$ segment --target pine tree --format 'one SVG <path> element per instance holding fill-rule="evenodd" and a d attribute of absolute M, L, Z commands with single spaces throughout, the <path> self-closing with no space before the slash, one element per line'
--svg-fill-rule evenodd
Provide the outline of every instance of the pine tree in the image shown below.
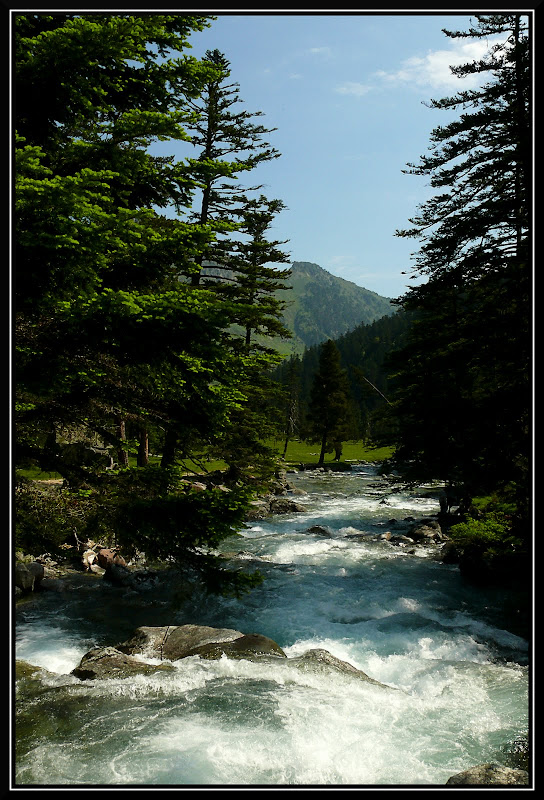
<path fill-rule="evenodd" d="M 422 239 L 416 259 L 415 273 L 427 277 L 427 282 L 409 290 L 399 303 L 415 317 L 407 346 L 394 357 L 396 390 L 394 396 L 399 461 L 410 464 L 415 476 L 440 478 L 458 485 L 467 498 L 499 489 L 527 495 L 530 439 L 530 339 L 531 107 L 530 47 L 526 16 L 517 14 L 476 15 L 476 23 L 466 32 L 445 32 L 448 37 L 501 38 L 483 59 L 453 69 L 454 74 L 488 77 L 483 86 L 431 103 L 434 108 L 460 111 L 458 119 L 433 131 L 431 152 L 409 171 L 427 177 L 438 193 L 421 207 L 412 228 L 398 234 Z"/>
<path fill-rule="evenodd" d="M 15 321 L 16 375 L 15 447 L 17 466 L 36 463 L 60 473 L 66 481 L 65 495 L 81 510 L 80 531 L 95 538 L 101 530 L 125 544 L 190 567 L 220 588 L 241 587 L 253 580 L 225 568 L 211 550 L 241 524 L 250 493 L 242 486 L 228 494 L 210 489 L 206 502 L 182 479 L 173 456 L 162 465 L 108 470 L 94 459 L 96 445 L 108 453 L 135 453 L 139 443 L 127 437 L 128 431 L 169 432 L 174 440 L 161 443 L 164 448 L 187 457 L 196 441 L 222 439 L 235 411 L 246 400 L 239 378 L 243 356 L 224 344 L 232 321 L 230 304 L 214 292 L 184 281 L 215 236 L 214 224 L 199 225 L 190 220 L 190 208 L 196 185 L 184 161 L 151 155 L 148 146 L 157 140 L 187 140 L 185 125 L 193 115 L 184 96 L 197 97 L 202 89 L 201 76 L 209 67 L 188 56 L 177 57 L 187 46 L 188 36 L 210 22 L 197 14 L 15 14 L 16 181 L 15 194 Z M 163 210 L 175 208 L 180 216 L 172 220 Z M 144 433 L 140 464 L 146 462 Z"/>
<path fill-rule="evenodd" d="M 299 428 L 300 422 L 300 391 L 301 361 L 300 356 L 293 355 L 286 361 L 286 366 L 284 371 L 283 392 L 282 396 L 284 407 L 284 434 L 285 438 L 282 456 L 285 459 L 289 442 Z"/>
<path fill-rule="evenodd" d="M 352 410 L 350 400 L 350 394 L 346 371 L 341 366 L 339 349 L 333 340 L 329 340 L 320 347 L 318 370 L 314 376 L 306 422 L 308 426 L 307 439 L 320 445 L 319 466 L 323 465 L 325 454 L 328 448 L 348 437 L 352 418 Z"/>
<path fill-rule="evenodd" d="M 233 303 L 234 322 L 242 328 L 245 348 L 249 354 L 252 348 L 265 349 L 266 338 L 277 337 L 290 338 L 291 334 L 282 321 L 282 313 L 286 305 L 279 297 L 279 292 L 290 288 L 286 282 L 292 273 L 289 268 L 279 269 L 272 265 L 287 263 L 289 255 L 278 248 L 286 241 L 271 241 L 266 237 L 276 215 L 284 209 L 284 204 L 279 200 L 269 200 L 264 195 L 246 202 L 238 214 L 241 220 L 239 230 L 240 238 L 234 241 L 220 244 L 224 254 L 219 260 L 229 270 L 215 286 L 216 290 Z M 259 337 L 260 344 L 256 345 L 255 335 Z M 268 352 L 275 352 L 271 347 Z"/>
<path fill-rule="evenodd" d="M 242 103 L 239 94 L 239 84 L 230 82 L 230 62 L 218 49 L 206 52 L 203 62 L 207 68 L 204 89 L 198 97 L 186 96 L 187 103 L 194 113 L 195 119 L 188 125 L 192 145 L 200 150 L 198 157 L 188 160 L 188 171 L 200 188 L 200 202 L 195 201 L 194 219 L 204 226 L 214 220 L 227 236 L 237 229 L 250 194 L 261 189 L 260 185 L 244 188 L 238 182 L 238 177 L 256 168 L 259 164 L 279 157 L 279 152 L 265 141 L 264 137 L 276 130 L 267 128 L 255 121 L 262 116 L 264 112 L 251 112 L 237 107 Z M 196 286 L 200 282 L 202 266 L 207 262 L 215 267 L 226 268 L 219 255 L 222 249 L 220 241 L 209 245 L 196 264 L 197 268 L 192 274 L 192 281 Z"/>

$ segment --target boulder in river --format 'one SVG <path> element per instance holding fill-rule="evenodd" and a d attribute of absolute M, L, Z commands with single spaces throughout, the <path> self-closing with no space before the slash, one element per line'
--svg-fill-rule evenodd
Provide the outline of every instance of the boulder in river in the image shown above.
<path fill-rule="evenodd" d="M 97 552 L 97 557 L 98 565 L 104 569 L 110 568 L 113 564 L 117 565 L 126 566 L 126 560 L 119 554 L 117 550 L 109 548 L 103 548 Z"/>
<path fill-rule="evenodd" d="M 158 672 L 170 671 L 175 668 L 170 664 L 151 665 L 139 660 L 135 657 L 122 652 L 114 647 L 99 647 L 93 649 L 84 655 L 79 665 L 70 673 L 81 680 L 109 679 L 114 678 L 126 678 L 138 674 L 149 675 Z"/>
<path fill-rule="evenodd" d="M 442 541 L 446 540 L 448 537 L 444 534 L 438 521 L 426 518 L 419 521 L 409 530 L 409 537 L 418 542 L 423 540 Z"/>
<path fill-rule="evenodd" d="M 220 658 L 224 654 L 232 658 L 252 658 L 264 655 L 271 655 L 286 658 L 285 654 L 278 644 L 271 639 L 260 634 L 244 634 L 238 630 L 195 625 L 182 625 L 184 626 L 140 627 L 131 639 L 119 646 L 119 650 L 128 654 L 142 654 L 149 657 L 162 658 L 174 661 L 193 655 L 208 659 Z"/>
<path fill-rule="evenodd" d="M 71 674 L 82 680 L 95 679 L 122 678 L 137 674 L 152 674 L 157 671 L 175 669 L 171 663 L 159 664 L 149 664 L 138 659 L 137 654 L 153 658 L 167 659 L 169 663 L 195 654 L 205 659 L 218 659 L 224 654 L 229 658 L 256 660 L 263 656 L 287 659 L 286 655 L 276 642 L 269 638 L 260 634 L 251 634 L 245 635 L 236 630 L 211 628 L 206 626 L 185 625 L 151 628 L 143 627 L 138 629 L 133 638 L 117 647 L 103 647 L 95 648 L 88 652 Z"/>
<path fill-rule="evenodd" d="M 136 659 L 138 655 L 150 658 L 166 659 L 171 662 L 195 655 L 205 659 L 219 659 L 224 655 L 229 658 L 256 661 L 267 661 L 271 658 L 301 671 L 311 673 L 338 673 L 359 679 L 377 686 L 390 689 L 394 688 L 379 682 L 351 664 L 336 657 L 326 650 L 317 648 L 306 651 L 302 655 L 288 658 L 282 648 L 273 640 L 261 634 L 244 634 L 238 630 L 188 624 L 179 626 L 139 627 L 130 639 L 114 648 L 99 648 L 88 653 L 73 673 L 77 677 L 114 677 L 120 673 L 134 671 L 145 671 L 146 664 Z"/>
<path fill-rule="evenodd" d="M 319 525 L 315 525 L 308 528 L 307 531 L 308 533 L 312 533 L 320 535 L 329 536 L 331 535 L 331 531 L 326 527 Z"/>
<path fill-rule="evenodd" d="M 527 770 L 510 768 L 494 763 L 484 763 L 457 774 L 451 777 L 447 780 L 446 785 L 529 785 L 529 776 Z"/>
<path fill-rule="evenodd" d="M 139 627 L 132 638 L 119 646 L 119 650 L 128 654 L 140 654 L 154 658 L 163 658 L 173 661 L 178 660 L 190 654 L 197 648 L 211 644 L 227 643 L 244 636 L 242 632 L 232 629 L 216 628 L 205 626 L 187 624 L 179 626 Z"/>
<path fill-rule="evenodd" d="M 370 677 L 363 671 L 357 668 L 351 664 L 336 657 L 326 650 L 319 648 L 315 648 L 307 651 L 299 656 L 293 657 L 288 660 L 289 664 L 305 672 L 310 672 L 327 673 L 334 672 L 358 678 L 366 682 L 385 688 L 391 689 L 395 688 L 386 685 Z"/>
<path fill-rule="evenodd" d="M 271 500 L 269 505 L 270 513 L 274 514 L 289 513 L 293 512 L 298 513 L 307 511 L 306 507 L 288 498 L 282 497 L 276 497 Z"/>
<path fill-rule="evenodd" d="M 287 657 L 285 653 L 279 645 L 273 640 L 260 634 L 250 634 L 225 642 L 214 642 L 196 647 L 186 655 L 197 655 L 205 659 L 217 659 L 224 655 L 230 658 L 255 660 L 257 658 L 264 656 L 272 656 L 286 659 Z"/>

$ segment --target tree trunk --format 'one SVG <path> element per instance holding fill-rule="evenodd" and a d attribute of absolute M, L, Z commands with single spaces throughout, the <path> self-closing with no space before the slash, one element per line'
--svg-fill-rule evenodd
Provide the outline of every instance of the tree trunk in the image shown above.
<path fill-rule="evenodd" d="M 146 428 L 141 428 L 139 432 L 139 446 L 137 458 L 137 463 L 139 467 L 143 467 L 148 465 L 149 461 L 149 439 L 148 432 Z"/>
<path fill-rule="evenodd" d="M 177 437 L 174 431 L 170 428 L 166 431 L 161 463 L 161 467 L 169 467 L 174 465 L 177 445 Z"/>
<path fill-rule="evenodd" d="M 289 441 L 290 437 L 288 433 L 285 440 L 282 458 L 285 459 L 287 451 Z"/>
<path fill-rule="evenodd" d="M 126 449 L 122 447 L 117 447 L 117 457 L 118 463 L 120 467 L 128 467 L 129 463 L 128 453 Z M 122 418 L 118 418 L 117 423 L 117 436 L 120 441 L 126 441 L 126 437 L 125 422 Z"/>
<path fill-rule="evenodd" d="M 327 439 L 327 433 L 326 431 L 323 435 L 321 446 L 321 450 L 318 463 L 318 466 L 323 466 L 326 449 Z"/>

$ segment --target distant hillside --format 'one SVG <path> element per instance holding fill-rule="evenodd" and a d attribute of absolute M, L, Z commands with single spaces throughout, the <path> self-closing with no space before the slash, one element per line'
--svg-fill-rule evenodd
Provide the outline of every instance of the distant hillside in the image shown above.
<path fill-rule="evenodd" d="M 279 352 L 302 354 L 305 349 L 328 339 L 336 339 L 361 324 L 368 324 L 395 311 L 390 300 L 358 285 L 331 274 L 316 264 L 294 261 L 291 266 L 290 290 L 278 292 L 278 296 L 288 303 L 284 313 L 284 323 L 293 334 L 293 339 L 274 342 Z"/>
<path fill-rule="evenodd" d="M 277 291 L 277 297 L 286 304 L 283 321 L 294 336 L 290 339 L 267 339 L 262 341 L 283 354 L 303 354 L 306 349 L 329 339 L 336 339 L 360 325 L 369 324 L 396 311 L 390 300 L 347 280 L 333 275 L 314 263 L 294 261 L 290 266 L 292 273 L 287 283 L 291 288 Z M 202 272 L 204 277 L 220 280 L 232 274 L 207 263 Z"/>

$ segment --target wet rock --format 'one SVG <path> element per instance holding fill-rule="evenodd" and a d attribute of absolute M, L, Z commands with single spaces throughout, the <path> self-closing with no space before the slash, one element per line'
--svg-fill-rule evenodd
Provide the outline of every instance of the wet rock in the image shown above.
<path fill-rule="evenodd" d="M 299 496 L 304 496 L 309 495 L 307 491 L 301 488 L 288 485 L 287 488 L 288 492 L 290 495 Z"/>
<path fill-rule="evenodd" d="M 38 666 L 33 665 L 23 660 L 17 659 L 15 662 L 15 678 L 17 681 L 23 679 L 33 677 L 41 672 L 42 668 Z"/>
<path fill-rule="evenodd" d="M 28 563 L 17 562 L 15 568 L 15 586 L 20 589 L 23 593 L 34 591 L 40 584 L 45 575 L 44 566 L 36 561 L 32 561 Z"/>
<path fill-rule="evenodd" d="M 197 655 L 206 659 L 220 658 L 224 654 L 231 658 L 246 658 L 251 659 L 266 655 L 276 656 L 286 658 L 284 651 L 271 639 L 260 634 L 244 634 L 238 630 L 195 625 L 147 627 L 138 628 L 134 636 L 126 642 L 117 646 L 119 651 L 130 655 L 141 654 L 149 657 L 160 658 L 176 661 L 189 656 Z"/>
<path fill-rule="evenodd" d="M 81 559 L 82 565 L 85 571 L 91 571 L 91 567 L 97 559 L 97 554 L 95 550 L 91 549 L 88 549 L 83 552 Z"/>
<path fill-rule="evenodd" d="M 117 565 L 126 566 L 126 561 L 116 550 L 108 548 L 103 548 L 97 552 L 97 561 L 99 566 L 106 570 L 113 565 Z"/>
<path fill-rule="evenodd" d="M 455 544 L 451 541 L 447 541 L 442 547 L 436 558 L 445 564 L 454 564 L 459 562 L 460 558 L 460 554 Z"/>
<path fill-rule="evenodd" d="M 101 647 L 93 649 L 83 656 L 78 666 L 70 673 L 81 680 L 105 679 L 130 677 L 136 674 L 151 675 L 158 672 L 172 671 L 174 667 L 169 663 L 156 665 L 147 664 L 113 647 Z"/>
<path fill-rule="evenodd" d="M 426 540 L 439 541 L 443 541 L 447 539 L 447 536 L 443 533 L 440 525 L 438 521 L 431 519 L 422 519 L 409 530 L 409 537 L 416 541 Z"/>
<path fill-rule="evenodd" d="M 270 501 L 269 507 L 270 513 L 274 514 L 289 513 L 295 512 L 297 513 L 307 511 L 306 507 L 288 498 L 281 497 L 275 498 Z"/>
<path fill-rule="evenodd" d="M 132 575 L 130 570 L 126 565 L 122 564 L 111 563 L 104 571 L 104 579 L 113 584 L 119 586 L 124 586 L 129 588 L 133 588 L 132 583 Z"/>
<path fill-rule="evenodd" d="M 123 652 L 130 654 L 140 654 L 156 658 L 163 658 L 173 661 L 178 660 L 192 653 L 196 648 L 210 644 L 216 644 L 229 642 L 244 636 L 242 632 L 232 629 L 215 628 L 207 626 L 191 625 L 181 626 L 139 627 L 132 638 L 117 647 Z"/>
<path fill-rule="evenodd" d="M 287 658 L 286 654 L 278 644 L 273 640 L 260 634 L 247 634 L 228 642 L 215 642 L 199 646 L 190 651 L 187 655 L 196 655 L 206 659 L 219 659 L 223 654 L 230 658 L 256 660 L 254 659 L 264 656 L 273 656 L 283 658 Z"/>
<path fill-rule="evenodd" d="M 527 771 L 520 769 L 515 769 L 507 767 L 494 763 L 487 763 L 478 765 L 451 777 L 447 780 L 446 785 L 529 785 L 529 776 Z"/>
<path fill-rule="evenodd" d="M 320 535 L 330 536 L 330 530 L 324 526 L 316 525 L 307 529 L 307 533 L 312 533 Z"/>
<path fill-rule="evenodd" d="M 66 589 L 66 583 L 62 579 L 54 577 L 45 577 L 41 583 L 40 588 L 46 591 L 64 592 Z"/>
<path fill-rule="evenodd" d="M 246 521 L 257 521 L 266 518 L 270 512 L 270 505 L 269 501 L 262 500 L 258 500 L 251 503 L 245 517 Z"/>
<path fill-rule="evenodd" d="M 288 664 L 297 668 L 305 672 L 329 673 L 334 672 L 344 674 L 384 688 L 395 689 L 370 677 L 363 671 L 357 668 L 351 664 L 336 657 L 324 649 L 316 648 L 307 651 L 301 655 L 288 659 Z"/>
<path fill-rule="evenodd" d="M 409 544 L 414 544 L 414 540 L 408 536 L 401 534 L 393 535 L 390 541 L 394 544 L 402 545 L 403 546 Z"/>

